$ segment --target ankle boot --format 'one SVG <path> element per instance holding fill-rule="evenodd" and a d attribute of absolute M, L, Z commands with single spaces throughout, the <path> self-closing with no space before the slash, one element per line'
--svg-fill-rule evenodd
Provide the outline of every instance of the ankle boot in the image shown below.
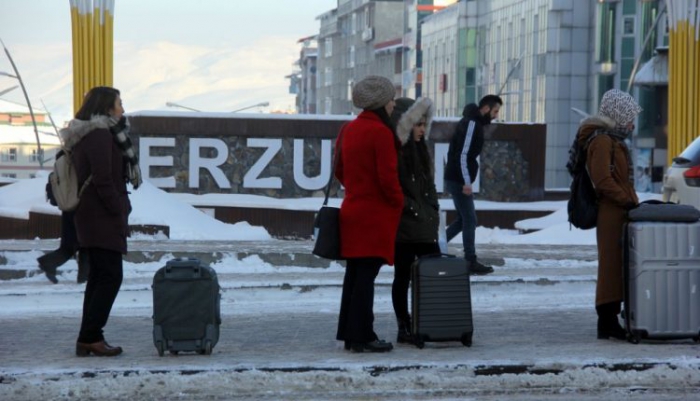
<path fill-rule="evenodd" d="M 611 338 L 621 340 L 625 340 L 627 336 L 626 330 L 621 326 L 618 319 L 618 315 L 620 310 L 620 302 L 614 302 L 612 303 L 597 305 L 596 310 L 598 315 L 597 334 L 597 339 L 607 339 Z"/>
<path fill-rule="evenodd" d="M 397 339 L 397 343 L 408 343 L 410 344 L 414 342 L 414 339 L 411 330 L 411 322 L 410 318 L 406 319 L 398 319 L 397 322 L 398 328 Z"/>

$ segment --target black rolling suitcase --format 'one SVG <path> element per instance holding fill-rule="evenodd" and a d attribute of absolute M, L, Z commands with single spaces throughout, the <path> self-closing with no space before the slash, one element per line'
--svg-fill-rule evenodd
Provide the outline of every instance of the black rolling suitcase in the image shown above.
<path fill-rule="evenodd" d="M 153 292 L 154 324 L 153 335 L 154 343 L 160 356 L 167 350 L 174 354 L 181 352 L 193 352 L 210 355 L 219 338 L 220 314 L 220 289 L 216 273 L 212 268 L 202 265 L 198 259 L 178 259 L 170 261 L 155 273 L 152 286 Z"/>
<path fill-rule="evenodd" d="M 412 282 L 412 330 L 417 348 L 423 348 L 426 342 L 461 341 L 463 345 L 468 346 L 472 345 L 473 326 L 469 274 L 465 260 L 446 255 L 438 255 L 420 258 L 414 262 L 411 268 Z"/>

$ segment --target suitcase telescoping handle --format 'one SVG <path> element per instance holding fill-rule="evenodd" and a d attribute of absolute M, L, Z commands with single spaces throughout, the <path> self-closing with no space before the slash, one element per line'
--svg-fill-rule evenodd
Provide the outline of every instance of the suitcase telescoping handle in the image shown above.
<path fill-rule="evenodd" d="M 177 258 L 166 263 L 164 275 L 166 279 L 198 279 L 202 277 L 202 269 L 199 260 L 195 258 Z M 187 272 L 187 276 L 183 276 L 183 273 L 186 268 Z"/>

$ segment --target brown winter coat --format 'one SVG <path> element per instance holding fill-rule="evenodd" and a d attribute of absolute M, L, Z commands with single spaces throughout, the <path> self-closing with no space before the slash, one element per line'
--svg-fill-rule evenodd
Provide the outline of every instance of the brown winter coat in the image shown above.
<path fill-rule="evenodd" d="M 623 142 L 608 135 L 598 135 L 589 143 L 587 153 L 587 166 L 590 176 L 599 198 L 599 208 L 596 233 L 598 252 L 598 278 L 596 292 L 596 305 L 622 301 L 623 297 L 623 267 L 621 238 L 623 233 L 623 226 L 626 220 L 626 206 L 639 203 L 632 183 L 629 179 L 629 151 Z M 594 116 L 586 119 L 580 125 L 577 137 L 580 146 L 584 146 L 591 135 L 599 129 L 613 130 L 616 122 L 604 116 Z"/>
<path fill-rule="evenodd" d="M 67 134 L 82 136 L 73 148 L 73 156 L 79 182 L 82 184 L 92 174 L 92 178 L 80 198 L 80 202 L 75 212 L 75 220 L 78 239 L 81 248 L 97 248 L 115 251 L 125 254 L 127 251 L 128 215 L 131 209 L 126 186 L 124 159 L 120 148 L 109 131 L 107 118 L 100 116 L 88 121 L 73 120 L 68 129 L 73 131 Z"/>

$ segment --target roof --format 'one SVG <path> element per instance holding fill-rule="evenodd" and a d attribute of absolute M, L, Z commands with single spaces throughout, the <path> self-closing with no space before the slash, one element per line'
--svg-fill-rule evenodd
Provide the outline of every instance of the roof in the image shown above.
<path fill-rule="evenodd" d="M 30 110 L 25 104 L 13 102 L 5 99 L 0 99 L 0 113 L 14 113 L 29 114 Z M 33 106 L 32 108 L 35 114 L 47 114 L 45 110 Z"/>
<path fill-rule="evenodd" d="M 654 56 L 642 66 L 634 77 L 633 85 L 648 86 L 663 86 L 668 85 L 668 58 L 667 47 L 666 50 L 659 48 L 656 55 Z"/>
<path fill-rule="evenodd" d="M 36 144 L 36 137 L 33 126 L 17 126 L 0 124 L 0 144 Z M 42 145 L 60 145 L 59 139 L 51 126 L 38 126 L 39 138 Z"/>

